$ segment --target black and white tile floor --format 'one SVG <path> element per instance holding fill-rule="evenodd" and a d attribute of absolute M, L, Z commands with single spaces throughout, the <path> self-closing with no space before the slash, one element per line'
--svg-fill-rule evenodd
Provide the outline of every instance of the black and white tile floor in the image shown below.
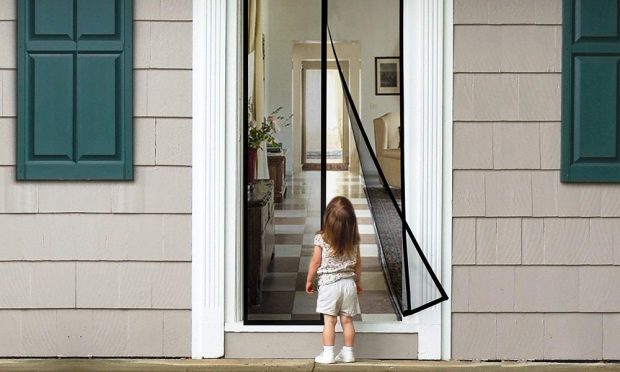
<path fill-rule="evenodd" d="M 313 250 L 313 240 L 316 232 L 320 227 L 320 172 L 306 171 L 289 178 L 287 194 L 283 202 L 275 205 L 275 255 L 262 286 L 263 290 L 261 306 L 248 308 L 248 320 L 319 320 L 319 315 L 315 312 L 316 294 L 308 295 L 304 290 L 309 261 Z M 392 307 L 384 277 L 380 265 L 374 229 L 360 178 L 348 171 L 329 171 L 327 175 L 327 201 L 337 195 L 347 196 L 352 202 L 356 210 L 361 238 L 362 276 L 362 285 L 364 292 L 360 297 L 361 316 L 356 317 L 357 321 L 370 322 L 395 321 L 397 318 Z"/>

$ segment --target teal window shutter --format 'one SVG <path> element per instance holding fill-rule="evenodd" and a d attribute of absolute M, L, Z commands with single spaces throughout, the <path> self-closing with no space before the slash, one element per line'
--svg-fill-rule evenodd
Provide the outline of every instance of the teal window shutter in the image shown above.
<path fill-rule="evenodd" d="M 619 128 L 620 82 L 620 49 L 619 8 L 617 0 L 563 0 L 563 49 L 562 82 L 562 137 L 561 180 L 565 182 L 620 182 L 620 132 Z"/>
<path fill-rule="evenodd" d="M 132 82 L 133 78 L 132 21 L 132 0 L 19 0 L 18 5 L 18 120 L 17 141 L 17 178 L 21 180 L 132 180 L 133 176 Z"/>

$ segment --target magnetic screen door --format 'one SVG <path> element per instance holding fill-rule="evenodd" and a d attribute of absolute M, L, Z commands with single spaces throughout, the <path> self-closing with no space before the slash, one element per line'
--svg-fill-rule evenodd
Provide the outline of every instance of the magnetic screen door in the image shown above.
<path fill-rule="evenodd" d="M 304 288 L 315 235 L 321 228 L 325 206 L 334 195 L 346 195 L 354 203 L 361 235 L 362 283 L 365 291 L 360 297 L 361 315 L 357 315 L 357 321 L 398 320 L 448 298 L 426 259 L 405 219 L 404 202 L 404 162 L 401 135 L 403 131 L 402 58 L 402 0 L 245 0 L 243 77 L 244 93 L 244 182 L 246 193 L 244 200 L 244 324 L 321 324 L 320 315 L 315 312 L 316 295 L 306 295 Z M 320 62 L 320 85 L 315 69 Z"/>

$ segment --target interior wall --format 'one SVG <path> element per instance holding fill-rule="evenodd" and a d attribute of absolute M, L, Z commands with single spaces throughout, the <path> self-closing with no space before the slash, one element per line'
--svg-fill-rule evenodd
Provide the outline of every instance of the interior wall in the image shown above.
<path fill-rule="evenodd" d="M 359 41 L 361 46 L 361 103 L 359 109 L 366 130 L 370 138 L 375 138 L 371 120 L 389 111 L 399 111 L 399 96 L 375 96 L 375 57 L 399 56 L 399 0 L 329 0 L 329 22 L 334 41 Z M 292 47 L 294 42 L 309 41 L 321 42 L 321 0 L 296 0 L 293 7 L 290 0 L 266 0 L 264 4 L 265 8 L 265 16 L 268 21 L 264 23 L 265 37 L 265 69 L 266 113 L 282 105 L 284 113 L 292 113 Z M 277 136 L 289 150 L 293 143 L 292 128 L 288 126 Z M 287 172 L 292 172 L 292 151 L 288 151 Z"/>

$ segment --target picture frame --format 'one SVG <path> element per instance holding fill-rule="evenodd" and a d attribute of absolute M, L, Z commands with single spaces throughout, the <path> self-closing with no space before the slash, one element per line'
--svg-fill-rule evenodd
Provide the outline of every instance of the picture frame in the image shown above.
<path fill-rule="evenodd" d="M 401 74 L 400 57 L 375 57 L 375 95 L 400 95 L 401 85 Z"/>

